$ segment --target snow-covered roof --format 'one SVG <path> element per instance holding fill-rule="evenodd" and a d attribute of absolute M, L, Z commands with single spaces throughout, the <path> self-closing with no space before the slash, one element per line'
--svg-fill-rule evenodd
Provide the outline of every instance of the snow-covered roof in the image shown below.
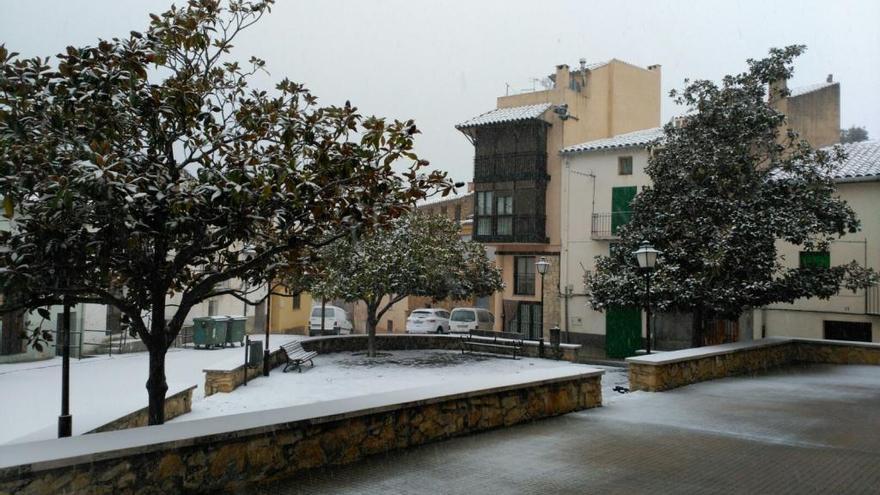
<path fill-rule="evenodd" d="M 457 189 L 444 197 L 439 195 L 433 196 L 424 200 L 416 205 L 419 208 L 430 206 L 435 206 L 443 203 L 463 200 L 473 195 L 473 193 L 467 191 L 466 187 L 462 187 Z"/>
<path fill-rule="evenodd" d="M 664 134 L 662 127 L 656 127 L 618 135 L 606 138 L 586 142 L 564 148 L 560 153 L 574 153 L 613 149 L 645 146 L 655 140 L 662 138 Z"/>
<path fill-rule="evenodd" d="M 874 177 L 880 180 L 880 141 L 875 140 L 850 143 L 840 145 L 846 154 L 846 158 L 840 163 L 835 164 L 832 173 L 833 178 L 837 181 L 859 180 Z M 830 151 L 833 147 L 829 147 L 824 149 Z"/>
<path fill-rule="evenodd" d="M 790 89 L 789 97 L 795 97 L 810 93 L 835 85 L 839 84 L 839 82 L 823 82 L 810 85 L 793 88 Z"/>
<path fill-rule="evenodd" d="M 456 128 L 460 130 L 479 126 L 501 123 L 537 119 L 551 106 L 551 103 L 542 103 L 540 104 L 496 109 L 482 114 L 457 125 Z"/>

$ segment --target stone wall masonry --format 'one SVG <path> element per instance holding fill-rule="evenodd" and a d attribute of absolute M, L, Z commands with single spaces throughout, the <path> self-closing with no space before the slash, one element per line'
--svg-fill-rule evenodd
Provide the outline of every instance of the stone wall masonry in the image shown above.
<path fill-rule="evenodd" d="M 533 372 L 526 378 L 498 377 L 491 388 L 465 391 L 460 383 L 373 395 L 324 403 L 114 432 L 0 448 L 0 493 L 27 495 L 53 493 L 114 494 L 209 493 L 236 491 L 251 485 L 279 480 L 309 469 L 349 463 L 367 456 L 499 427 L 517 424 L 601 405 L 601 370 L 555 375 Z"/>
<path fill-rule="evenodd" d="M 630 388 L 634 390 L 663 391 L 694 383 L 740 374 L 754 373 L 797 363 L 854 364 L 880 365 L 880 344 L 840 341 L 782 338 L 769 338 L 759 340 L 682 350 L 628 358 Z"/>
<path fill-rule="evenodd" d="M 205 397 L 212 395 L 218 392 L 228 393 L 244 383 L 244 378 L 245 368 L 247 369 L 247 378 L 249 381 L 261 375 L 263 369 L 262 364 L 254 367 L 245 367 L 244 363 L 244 358 L 242 356 L 242 364 L 236 367 L 225 369 L 205 369 L 205 382 L 204 387 Z M 269 360 L 271 370 L 286 362 L 286 357 L 281 348 L 271 352 Z"/>
<path fill-rule="evenodd" d="M 193 390 L 197 387 L 194 385 L 185 389 L 170 395 L 165 398 L 165 417 L 166 421 L 182 415 L 191 412 Z M 149 422 L 148 406 L 85 433 L 87 434 L 119 430 L 147 426 Z"/>

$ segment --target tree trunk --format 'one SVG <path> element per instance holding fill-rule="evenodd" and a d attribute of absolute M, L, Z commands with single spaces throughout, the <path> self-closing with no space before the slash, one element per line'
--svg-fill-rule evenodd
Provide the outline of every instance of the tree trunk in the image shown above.
<path fill-rule="evenodd" d="M 148 404 L 149 412 L 149 425 L 156 425 L 163 424 L 165 419 L 164 408 L 165 398 L 168 388 L 165 373 L 165 366 L 166 350 L 164 346 L 151 346 L 149 350 L 149 376 L 146 386 L 148 393 L 149 400 Z"/>
<path fill-rule="evenodd" d="M 148 405 L 149 425 L 158 425 L 164 423 L 164 401 L 168 389 L 165 371 L 165 360 L 168 346 L 167 337 L 167 330 L 165 320 L 165 292 L 154 291 L 154 297 L 151 307 L 151 321 L 149 339 L 146 343 L 149 354 L 149 375 L 146 385 L 148 393 Z"/>
<path fill-rule="evenodd" d="M 368 338 L 367 349 L 367 355 L 371 358 L 375 357 L 376 353 L 376 349 L 375 342 L 376 334 L 377 316 L 376 318 L 377 305 L 367 305 L 367 334 Z"/>

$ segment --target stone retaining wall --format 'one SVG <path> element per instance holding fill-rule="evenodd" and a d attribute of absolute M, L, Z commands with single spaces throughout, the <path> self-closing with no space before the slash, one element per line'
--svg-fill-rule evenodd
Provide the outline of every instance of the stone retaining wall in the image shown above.
<path fill-rule="evenodd" d="M 796 363 L 859 364 L 880 365 L 880 344 L 822 340 L 778 338 L 769 338 L 755 341 L 718 345 L 628 358 L 630 388 L 634 390 L 661 391 L 699 382 L 745 373 L 753 373 Z"/>
<path fill-rule="evenodd" d="M 33 494 L 58 493 L 113 494 L 208 493 L 240 490 L 249 485 L 279 480 L 312 468 L 350 463 L 366 456 L 503 426 L 507 426 L 601 405 L 601 370 L 430 398 L 438 387 L 426 387 L 419 392 L 407 391 L 383 394 L 349 400 L 344 406 L 371 404 L 369 408 L 339 413 L 339 402 L 243 414 L 235 417 L 194 421 L 22 445 L 14 452 L 8 447 L 0 447 L 0 493 Z M 382 405 L 379 399 L 400 397 L 403 393 L 422 397 L 408 402 Z M 329 408 L 329 415 L 318 417 L 297 417 L 297 411 L 314 411 L 321 407 Z M 89 445 L 66 443 L 101 436 Z M 440 392 L 452 390 L 458 383 L 440 386 Z"/>
<path fill-rule="evenodd" d="M 229 393 L 244 383 L 245 366 L 242 359 L 242 365 L 228 369 L 205 369 L 205 380 L 204 389 L 206 397 L 218 392 Z M 269 363 L 271 370 L 286 362 L 285 356 L 282 350 L 278 349 L 270 353 Z M 247 367 L 247 379 L 249 381 L 262 375 L 263 368 L 262 364 L 255 367 Z"/>
<path fill-rule="evenodd" d="M 164 406 L 165 412 L 165 420 L 167 421 L 184 414 L 191 412 L 193 390 L 197 387 L 194 385 L 185 389 L 166 397 Z M 85 433 L 87 434 L 120 430 L 145 426 L 149 423 L 148 406 L 126 415 L 111 422 Z"/>

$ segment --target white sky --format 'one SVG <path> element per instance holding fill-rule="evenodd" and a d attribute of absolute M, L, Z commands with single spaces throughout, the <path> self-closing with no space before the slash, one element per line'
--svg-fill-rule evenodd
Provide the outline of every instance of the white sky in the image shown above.
<path fill-rule="evenodd" d="M 279 0 L 272 13 L 241 38 L 234 55 L 243 61 L 253 54 L 266 60 L 271 76 L 257 81 L 268 88 L 284 77 L 304 83 L 326 104 L 342 104 L 347 98 L 364 113 L 396 118 L 414 118 L 423 132 L 416 143 L 419 154 L 460 181 L 472 178 L 472 147 L 453 125 L 495 107 L 495 98 L 504 94 L 506 82 L 516 90 L 531 88 L 531 79 L 552 74 L 555 64 L 566 63 L 575 68 L 582 56 L 590 62 L 616 58 L 642 66 L 662 64 L 662 93 L 681 86 L 684 77 L 719 79 L 722 75 L 745 70 L 745 59 L 763 57 L 770 47 L 803 42 L 809 49 L 798 61 L 790 87 L 822 82 L 830 72 L 841 85 L 841 126 L 864 125 L 873 139 L 880 135 L 880 1 L 854 1 L 638 1 L 380 0 Z M 29 56 L 58 54 L 67 45 L 93 44 L 98 37 L 108 38 L 147 28 L 147 13 L 167 10 L 170 0 L 1 0 L 0 44 Z M 665 98 L 662 109 L 663 122 L 681 111 Z"/>

